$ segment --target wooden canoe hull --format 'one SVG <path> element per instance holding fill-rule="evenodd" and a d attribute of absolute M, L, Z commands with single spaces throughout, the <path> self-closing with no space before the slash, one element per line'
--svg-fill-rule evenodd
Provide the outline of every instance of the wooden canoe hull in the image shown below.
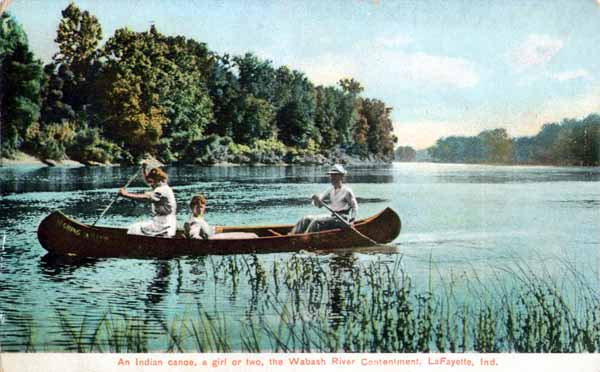
<path fill-rule="evenodd" d="M 184 238 L 180 230 L 175 237 L 168 238 L 128 235 L 126 229 L 106 227 L 98 227 L 82 224 L 66 216 L 59 210 L 43 219 L 38 228 L 38 239 L 43 247 L 50 253 L 60 255 L 72 255 L 82 257 L 166 257 L 214 254 L 218 255 L 235 254 L 287 252 L 325 250 L 373 246 L 371 242 L 350 229 L 338 229 L 306 234 L 285 235 L 291 230 L 292 225 L 282 225 L 251 227 L 216 227 L 216 232 L 252 232 L 258 234 L 259 238 L 249 239 L 198 240 Z M 389 243 L 397 237 L 401 229 L 401 221 L 398 215 L 389 207 L 376 215 L 356 222 L 355 226 L 361 233 L 382 244 Z"/>

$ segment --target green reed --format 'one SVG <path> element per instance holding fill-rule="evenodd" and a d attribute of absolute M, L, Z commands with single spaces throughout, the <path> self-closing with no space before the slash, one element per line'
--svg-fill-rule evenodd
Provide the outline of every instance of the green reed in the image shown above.
<path fill-rule="evenodd" d="M 99 320 L 91 321 L 84 315 L 81 319 L 62 311 L 57 312 L 62 344 L 50 345 L 51 351 L 104 352 L 144 352 L 148 351 L 193 352 L 436 352 L 600 352 L 600 305 L 596 292 L 577 275 L 572 275 L 569 290 L 563 285 L 532 274 L 530 268 L 517 266 L 512 273 L 518 280 L 514 285 L 503 285 L 499 279 L 493 285 L 484 285 L 476 273 L 434 277 L 437 269 L 431 260 L 427 282 L 418 287 L 403 269 L 401 259 L 391 262 L 373 261 L 364 265 L 354 263 L 341 270 L 326 260 L 313 255 L 295 255 L 283 262 L 274 262 L 270 267 L 256 255 L 245 256 L 213 257 L 204 261 L 207 275 L 219 286 L 229 285 L 236 290 L 245 284 L 250 290 L 248 313 L 241 319 L 233 319 L 209 309 L 199 302 L 195 312 L 186 311 L 169 319 L 115 315 L 109 310 Z M 35 351 L 38 331 L 32 319 L 24 330 L 23 351 Z M 149 335 L 148 324 L 153 324 L 163 332 L 158 335 Z M 573 296 L 573 287 L 578 294 Z"/>

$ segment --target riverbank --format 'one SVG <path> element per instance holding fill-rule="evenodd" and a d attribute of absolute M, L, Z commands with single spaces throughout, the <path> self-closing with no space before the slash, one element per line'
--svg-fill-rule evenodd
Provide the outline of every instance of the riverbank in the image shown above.
<path fill-rule="evenodd" d="M 372 156 L 365 158 L 359 158 L 343 153 L 336 152 L 335 156 L 311 155 L 296 157 L 290 162 L 286 162 L 281 160 L 277 162 L 264 162 L 258 161 L 254 162 L 246 161 L 237 162 L 230 160 L 220 160 L 209 163 L 196 162 L 190 163 L 177 162 L 172 165 L 193 165 L 207 167 L 256 166 L 262 166 L 279 165 L 283 166 L 300 165 L 327 165 L 336 163 L 340 163 L 350 166 L 368 166 L 388 164 L 392 162 L 385 161 Z M 119 166 L 119 164 L 91 162 L 83 163 L 69 159 L 59 161 L 50 159 L 42 159 L 18 150 L 13 158 L 0 158 L 0 167 L 36 166 L 43 167 L 49 166 L 68 167 L 85 167 L 108 166 Z M 167 165 L 155 158 L 148 156 L 143 161 L 162 166 Z"/>
<path fill-rule="evenodd" d="M 32 155 L 19 151 L 18 150 L 13 158 L 0 158 L 0 166 L 38 166 L 42 167 L 47 166 L 78 167 L 86 166 L 84 164 L 73 160 L 67 159 L 59 161 L 46 159 L 42 160 Z"/>

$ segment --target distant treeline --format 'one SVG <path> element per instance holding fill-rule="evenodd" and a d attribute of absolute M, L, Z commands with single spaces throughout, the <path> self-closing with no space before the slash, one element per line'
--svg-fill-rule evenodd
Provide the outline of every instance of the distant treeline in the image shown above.
<path fill-rule="evenodd" d="M 249 53 L 239 56 L 219 55 L 200 42 L 180 36 L 164 36 L 153 25 L 147 32 L 134 32 L 126 28 L 118 29 L 101 47 L 102 29 L 96 17 L 71 3 L 63 12 L 55 40 L 60 50 L 45 67 L 30 51 L 25 33 L 14 18 L 5 13 L 0 17 L 0 84 L 2 157 L 10 157 L 19 149 L 47 159 L 69 158 L 85 162 L 133 162 L 149 154 L 167 162 L 175 161 L 213 163 L 217 161 L 258 162 L 300 161 L 307 157 L 329 157 L 333 154 L 346 154 L 361 158 L 391 160 L 394 155 L 395 138 L 390 117 L 391 108 L 380 100 L 361 97 L 362 85 L 352 78 L 341 79 L 338 86 L 315 86 L 303 73 L 284 66 L 276 68 L 268 61 Z"/>
<path fill-rule="evenodd" d="M 486 130 L 474 137 L 454 136 L 439 139 L 436 144 L 427 150 L 433 161 L 456 163 L 530 164 L 563 165 L 596 166 L 600 165 L 600 115 L 592 114 L 582 120 L 566 119 L 559 123 L 551 123 L 545 124 L 537 135 L 529 137 L 510 138 L 505 129 Z"/>
<path fill-rule="evenodd" d="M 409 146 L 400 146 L 396 148 L 395 153 L 395 160 L 405 162 L 411 162 L 416 161 L 416 155 L 417 153 L 415 149 Z"/>

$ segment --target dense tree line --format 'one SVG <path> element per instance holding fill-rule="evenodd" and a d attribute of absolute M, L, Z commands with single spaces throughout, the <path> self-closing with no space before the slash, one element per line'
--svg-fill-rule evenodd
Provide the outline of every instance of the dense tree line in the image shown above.
<path fill-rule="evenodd" d="M 405 162 L 412 162 L 416 161 L 416 159 L 417 153 L 415 149 L 409 146 L 400 146 L 396 148 L 395 153 L 395 160 Z"/>
<path fill-rule="evenodd" d="M 60 159 L 67 157 L 84 162 L 133 162 L 149 154 L 167 162 L 177 161 L 210 163 L 218 161 L 257 162 L 301 161 L 305 159 L 339 154 L 393 160 L 395 139 L 390 117 L 391 109 L 380 100 L 360 97 L 363 89 L 359 82 L 350 78 L 341 80 L 337 86 L 316 86 L 301 72 L 285 66 L 275 67 L 271 62 L 250 53 L 238 56 L 219 55 L 200 42 L 180 36 L 164 36 L 153 26 L 146 32 L 135 32 L 125 28 L 119 29 L 101 45 L 102 27 L 95 16 L 71 3 L 63 10 L 55 41 L 59 51 L 45 67 L 29 51 L 26 35 L 14 19 L 5 13 L 1 17 L 0 39 L 2 155 L 9 156 L 19 149 L 29 151 L 43 158 Z"/>
<path fill-rule="evenodd" d="M 546 123 L 535 136 L 513 138 L 509 137 L 505 129 L 499 129 L 484 131 L 475 137 L 455 136 L 439 139 L 434 146 L 428 149 L 429 154 L 434 161 L 458 163 L 528 164 L 541 164 L 595 166 L 600 165 L 600 115 L 592 114 L 582 120 L 566 119 L 559 123 Z"/>

